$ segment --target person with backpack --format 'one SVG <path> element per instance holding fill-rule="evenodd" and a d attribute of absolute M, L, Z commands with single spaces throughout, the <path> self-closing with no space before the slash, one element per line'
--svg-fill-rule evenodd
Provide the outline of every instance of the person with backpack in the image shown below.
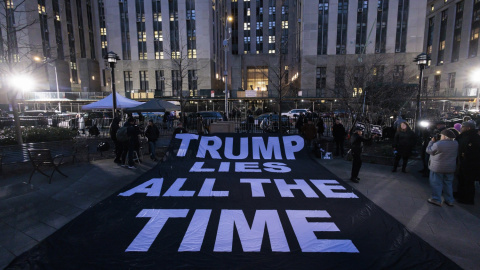
<path fill-rule="evenodd" d="M 120 130 L 117 133 L 117 139 L 124 139 L 123 132 L 124 134 L 126 129 L 127 140 L 123 141 L 122 146 L 123 150 L 122 155 L 122 166 L 125 166 L 126 157 L 128 153 L 128 169 L 135 169 L 133 158 L 136 143 L 138 142 L 138 136 L 140 132 L 139 128 L 135 124 L 135 119 L 131 116 Z"/>
<path fill-rule="evenodd" d="M 148 139 L 149 149 L 150 156 L 153 161 L 157 161 L 157 159 L 155 155 L 156 143 L 157 140 L 159 136 L 159 130 L 154 123 L 152 119 L 148 120 L 148 124 L 144 134 L 147 139 Z"/>

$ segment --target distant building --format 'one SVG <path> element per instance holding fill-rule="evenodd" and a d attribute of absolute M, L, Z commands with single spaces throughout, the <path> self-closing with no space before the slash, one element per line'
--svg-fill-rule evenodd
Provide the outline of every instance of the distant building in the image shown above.
<path fill-rule="evenodd" d="M 468 108 L 472 108 L 479 105 L 475 101 L 480 84 L 472 81 L 471 75 L 474 70 L 480 69 L 479 55 L 480 15 L 480 0 L 429 0 L 427 5 L 424 50 L 431 58 L 431 63 L 424 73 L 424 87 L 423 94 L 431 101 L 431 106 L 447 109 L 450 105 L 458 105 Z"/>

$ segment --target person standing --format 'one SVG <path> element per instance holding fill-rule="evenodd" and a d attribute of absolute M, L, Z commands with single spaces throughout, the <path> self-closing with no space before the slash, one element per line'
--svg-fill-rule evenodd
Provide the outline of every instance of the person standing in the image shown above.
<path fill-rule="evenodd" d="M 457 173 L 458 181 L 457 192 L 454 192 L 454 197 L 458 203 L 474 205 L 475 190 L 475 186 L 474 182 L 479 180 L 478 167 L 480 163 L 480 137 L 475 128 L 475 123 L 472 121 L 467 121 L 462 123 L 461 132 L 457 139 L 459 144 L 458 155 L 458 162 Z"/>
<path fill-rule="evenodd" d="M 114 162 L 119 165 L 121 164 L 121 157 L 123 150 L 122 146 L 122 142 L 119 142 L 117 139 L 116 134 L 119 128 L 120 128 L 119 124 L 120 122 L 120 118 L 117 116 L 115 116 L 111 124 L 110 129 L 110 136 L 115 146 L 115 157 Z"/>
<path fill-rule="evenodd" d="M 403 159 L 402 168 L 402 172 L 406 174 L 406 168 L 408 161 L 410 155 L 416 143 L 415 133 L 412 131 L 407 122 L 401 122 L 394 138 L 393 145 L 393 149 L 395 154 L 394 165 L 392 172 L 396 172 L 401 157 Z"/>
<path fill-rule="evenodd" d="M 316 128 L 317 126 L 318 138 L 318 139 L 322 139 L 320 138 L 322 137 L 325 130 L 324 122 L 322 118 L 320 117 L 319 116 L 317 123 Z"/>
<path fill-rule="evenodd" d="M 429 179 L 432 192 L 431 198 L 427 199 L 429 203 L 439 206 L 442 206 L 442 190 L 445 203 L 449 206 L 453 206 L 454 199 L 453 196 L 453 188 L 452 186 L 454 178 L 454 174 L 456 169 L 456 159 L 458 151 L 458 142 L 453 140 L 456 138 L 454 132 L 448 129 L 444 129 L 440 134 L 440 141 L 437 142 L 435 137 L 433 136 L 426 149 L 426 152 L 430 155 L 429 162 L 430 175 Z"/>
<path fill-rule="evenodd" d="M 131 116 L 124 125 L 124 127 L 127 127 L 127 134 L 129 138 L 129 139 L 124 142 L 122 146 L 123 150 L 122 155 L 122 166 L 125 166 L 126 158 L 128 153 L 128 168 L 131 169 L 135 169 L 133 158 L 134 153 L 135 149 L 135 146 L 138 142 L 138 136 L 140 133 L 139 127 L 135 125 L 135 119 Z"/>
<path fill-rule="evenodd" d="M 147 138 L 149 146 L 149 150 L 150 156 L 153 161 L 157 161 L 156 154 L 155 156 L 156 146 L 156 141 L 158 140 L 159 136 L 159 130 L 154 123 L 152 119 L 149 119 L 147 127 L 145 131 L 145 137 Z"/>
<path fill-rule="evenodd" d="M 351 138 L 351 148 L 353 160 L 352 165 L 351 177 L 350 180 L 355 183 L 359 183 L 360 179 L 358 176 L 362 164 L 361 155 L 363 147 L 363 143 L 365 142 L 369 142 L 373 139 L 371 138 L 367 139 L 362 136 L 363 134 L 363 128 L 359 127 L 354 128 L 354 133 Z M 378 135 L 374 135 L 375 138 Z"/>
<path fill-rule="evenodd" d="M 307 146 L 310 147 L 311 147 L 312 142 L 315 137 L 317 133 L 316 127 L 315 126 L 311 120 L 308 120 L 308 122 L 302 126 L 302 133 L 305 140 Z"/>
<path fill-rule="evenodd" d="M 204 129 L 205 131 L 204 127 L 203 118 L 200 114 L 197 114 L 197 131 L 198 135 L 203 135 L 204 133 Z"/>
<path fill-rule="evenodd" d="M 340 119 L 336 119 L 334 124 L 332 128 L 332 135 L 333 135 L 336 146 L 336 156 L 341 155 L 342 159 L 344 155 L 344 144 L 346 133 L 345 128 L 342 123 Z"/>

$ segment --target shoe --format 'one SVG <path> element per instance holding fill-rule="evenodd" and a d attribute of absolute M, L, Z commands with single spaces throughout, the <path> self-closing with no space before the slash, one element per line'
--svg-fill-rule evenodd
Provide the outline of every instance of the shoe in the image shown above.
<path fill-rule="evenodd" d="M 459 192 L 453 192 L 453 196 L 454 198 L 458 198 L 459 196 Z"/>
<path fill-rule="evenodd" d="M 129 169 L 136 169 L 138 167 L 132 166 L 128 166 Z"/>
<path fill-rule="evenodd" d="M 454 205 L 453 202 L 446 202 L 445 200 L 445 204 L 451 207 L 455 206 Z"/>
<path fill-rule="evenodd" d="M 405 169 L 402 169 L 402 173 L 407 173 Z"/>
<path fill-rule="evenodd" d="M 441 207 L 442 205 L 442 203 L 435 200 L 431 198 L 430 197 L 427 201 L 430 203 Z"/>
<path fill-rule="evenodd" d="M 122 167 L 127 167 L 127 165 L 123 164 L 119 165 Z"/>
<path fill-rule="evenodd" d="M 116 159 L 115 158 L 114 163 L 121 164 L 121 161 Z"/>
<path fill-rule="evenodd" d="M 351 178 L 350 180 L 355 183 L 359 183 L 359 182 L 358 178 Z"/>
<path fill-rule="evenodd" d="M 358 181 L 362 180 L 358 177 L 355 179 Z"/>
<path fill-rule="evenodd" d="M 417 171 L 420 173 L 425 173 L 428 171 L 424 169 Z"/>
<path fill-rule="evenodd" d="M 156 158 L 154 158 L 153 161 L 158 161 L 158 159 Z"/>
<path fill-rule="evenodd" d="M 392 169 L 392 172 L 395 173 L 396 171 L 396 169 Z"/>

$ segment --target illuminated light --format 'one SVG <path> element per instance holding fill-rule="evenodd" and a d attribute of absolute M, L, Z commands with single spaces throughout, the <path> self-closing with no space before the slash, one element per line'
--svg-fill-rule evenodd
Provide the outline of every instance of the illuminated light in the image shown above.
<path fill-rule="evenodd" d="M 440 71 L 436 71 L 436 74 L 440 74 L 442 72 Z"/>
<path fill-rule="evenodd" d="M 478 70 L 474 70 L 471 74 L 470 78 L 472 82 L 478 82 L 476 83 L 480 82 L 480 69 L 476 69 Z"/>
<path fill-rule="evenodd" d="M 92 80 L 95 80 L 95 76 L 92 76 Z"/>

